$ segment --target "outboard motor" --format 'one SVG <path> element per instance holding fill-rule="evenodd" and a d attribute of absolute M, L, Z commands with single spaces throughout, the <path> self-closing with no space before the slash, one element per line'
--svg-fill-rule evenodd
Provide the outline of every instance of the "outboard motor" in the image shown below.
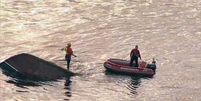
<path fill-rule="evenodd" d="M 146 68 L 152 69 L 155 74 L 156 66 L 156 62 L 153 58 L 152 64 L 147 64 Z"/>

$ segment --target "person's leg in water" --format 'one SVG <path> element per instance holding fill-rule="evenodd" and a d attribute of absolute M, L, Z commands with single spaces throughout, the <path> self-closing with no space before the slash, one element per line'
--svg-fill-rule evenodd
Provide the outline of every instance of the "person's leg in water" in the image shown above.
<path fill-rule="evenodd" d="M 67 54 L 65 57 L 65 59 L 67 62 L 67 68 L 69 71 L 70 63 L 71 59 L 70 58 Z"/>
<path fill-rule="evenodd" d="M 130 66 L 132 66 L 134 59 L 133 55 L 130 60 Z"/>
<path fill-rule="evenodd" d="M 68 59 L 67 60 L 67 69 L 69 70 L 70 65 L 70 61 L 72 60 Z"/>

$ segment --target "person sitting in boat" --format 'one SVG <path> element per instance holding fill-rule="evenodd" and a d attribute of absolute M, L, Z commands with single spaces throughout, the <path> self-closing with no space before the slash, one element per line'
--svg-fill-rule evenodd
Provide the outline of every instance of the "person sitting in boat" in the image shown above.
<path fill-rule="evenodd" d="M 152 64 L 147 64 L 146 68 L 152 69 L 155 74 L 156 66 L 156 62 L 153 58 Z"/>
<path fill-rule="evenodd" d="M 138 45 L 136 45 L 134 49 L 131 50 L 130 57 L 131 57 L 130 62 L 130 66 L 132 66 L 134 59 L 135 61 L 135 67 L 138 67 L 138 59 L 139 57 L 141 61 L 141 57 L 140 52 L 138 49 Z"/>

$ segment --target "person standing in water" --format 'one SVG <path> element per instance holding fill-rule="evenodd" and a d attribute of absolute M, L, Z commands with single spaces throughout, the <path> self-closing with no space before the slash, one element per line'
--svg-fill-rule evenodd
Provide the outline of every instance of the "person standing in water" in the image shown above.
<path fill-rule="evenodd" d="M 136 45 L 134 49 L 131 50 L 130 57 L 131 57 L 130 62 L 130 66 L 132 66 L 134 59 L 135 61 L 135 67 L 138 67 L 138 57 L 139 57 L 141 61 L 141 57 L 140 52 L 138 49 L 138 45 Z"/>
<path fill-rule="evenodd" d="M 66 52 L 65 59 L 67 62 L 67 69 L 69 70 L 70 63 L 71 59 L 71 55 L 73 55 L 75 58 L 76 56 L 75 54 L 74 56 L 72 49 L 71 48 L 71 43 L 68 43 L 65 49 Z"/>

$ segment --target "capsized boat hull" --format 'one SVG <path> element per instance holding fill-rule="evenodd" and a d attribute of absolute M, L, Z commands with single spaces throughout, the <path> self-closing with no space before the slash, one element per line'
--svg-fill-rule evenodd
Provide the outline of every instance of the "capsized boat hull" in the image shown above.
<path fill-rule="evenodd" d="M 24 53 L 22 53 L 9 58 L 1 63 L 0 62 L 0 67 L 6 75 L 14 77 L 18 77 L 19 76 L 23 78 L 38 80 L 54 80 L 59 79 L 63 77 L 69 77 L 75 75 L 74 73 L 56 65 L 56 64 L 49 62 L 32 55 Z"/>

